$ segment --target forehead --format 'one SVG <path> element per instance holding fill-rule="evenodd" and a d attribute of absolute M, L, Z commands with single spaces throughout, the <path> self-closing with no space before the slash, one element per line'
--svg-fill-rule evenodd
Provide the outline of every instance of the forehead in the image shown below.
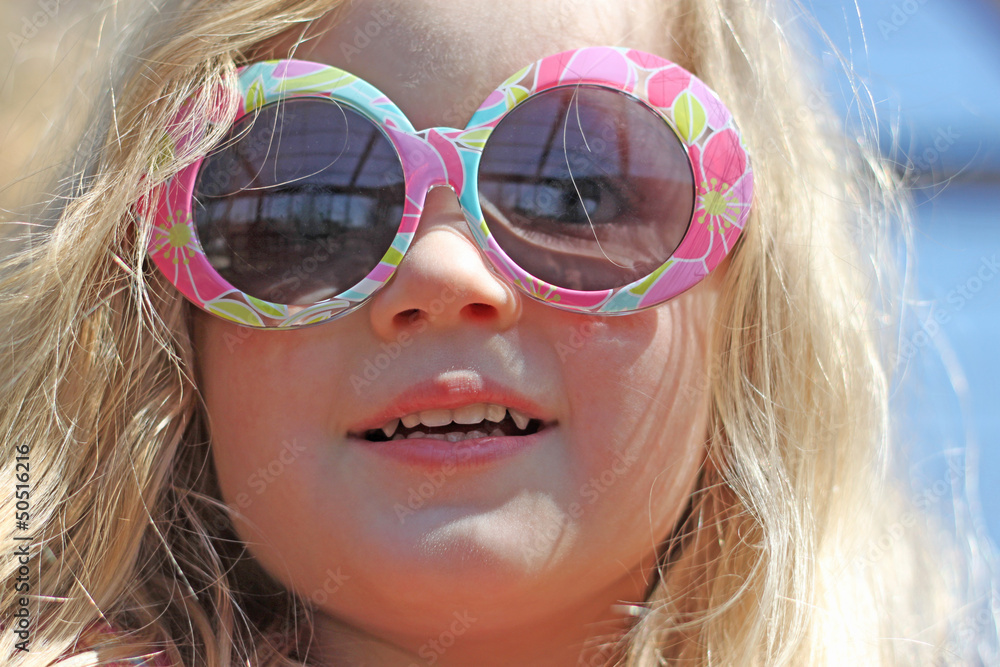
<path fill-rule="evenodd" d="M 294 46 L 294 58 L 333 64 L 370 82 L 392 99 L 418 129 L 435 126 L 463 127 L 486 96 L 508 77 L 539 58 L 568 49 L 595 45 L 626 46 L 670 57 L 664 19 L 653 0 L 623 3 L 618 0 L 511 0 L 503 2 L 420 0 L 358 0 L 344 4 L 313 28 L 307 41 L 296 46 L 296 38 L 289 38 L 268 49 L 266 57 L 289 57 Z"/>

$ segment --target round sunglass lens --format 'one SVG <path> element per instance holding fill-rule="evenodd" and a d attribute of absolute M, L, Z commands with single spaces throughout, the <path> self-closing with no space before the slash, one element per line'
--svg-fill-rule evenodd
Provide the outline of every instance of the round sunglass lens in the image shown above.
<path fill-rule="evenodd" d="M 330 298 L 356 285 L 374 268 L 390 246 L 401 222 L 405 195 L 405 182 L 400 160 L 391 142 L 375 123 L 354 110 L 330 100 L 294 99 L 269 105 L 237 121 L 221 146 L 204 159 L 195 186 L 194 219 L 200 241 L 211 264 L 227 282 L 249 295 L 276 303 L 306 305 Z"/>
<path fill-rule="evenodd" d="M 530 274 L 553 285 L 574 290 L 603 290 L 622 286 L 648 275 L 668 260 L 685 235 L 693 213 L 695 188 L 688 154 L 673 130 L 648 106 L 621 91 L 590 85 L 554 88 L 530 97 L 503 117 L 489 137 L 481 158 L 478 176 L 479 199 L 490 232 L 509 257 Z"/>

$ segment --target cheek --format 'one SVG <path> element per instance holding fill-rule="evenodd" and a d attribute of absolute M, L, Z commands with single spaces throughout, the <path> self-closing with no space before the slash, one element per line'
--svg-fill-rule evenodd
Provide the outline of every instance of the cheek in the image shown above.
<path fill-rule="evenodd" d="M 208 409 L 213 439 L 254 441 L 268 438 L 309 437 L 330 431 L 331 414 L 336 406 L 336 398 L 343 389 L 340 384 L 344 359 L 353 353 L 342 344 L 345 335 L 339 331 L 308 329 L 297 331 L 258 331 L 236 326 L 200 313 L 195 320 L 194 339 L 198 357 L 198 384 Z"/>
<path fill-rule="evenodd" d="M 195 343 L 198 354 L 198 384 L 204 401 L 212 443 L 212 454 L 224 500 L 252 523 L 265 526 L 281 524 L 283 509 L 295 504 L 290 494 L 303 487 L 315 465 L 315 458 L 329 431 L 330 392 L 327 362 L 320 358 L 303 332 L 262 332 L 234 326 L 206 316 L 195 320 Z M 314 363 L 304 365 L 300 360 L 312 351 Z M 246 537 L 244 528 L 238 526 L 242 535 Z"/>
<path fill-rule="evenodd" d="M 563 355 L 562 369 L 569 396 L 572 421 L 598 430 L 608 438 L 626 441 L 646 441 L 657 432 L 681 435 L 690 431 L 695 413 L 705 394 L 708 314 L 702 299 L 693 296 L 687 299 L 678 299 L 655 310 L 624 317 L 580 324 L 578 329 L 583 334 L 571 354 Z"/>
<path fill-rule="evenodd" d="M 666 535 L 679 515 L 692 489 L 704 456 L 708 428 L 709 406 L 706 377 L 707 329 L 712 299 L 693 291 L 659 308 L 627 317 L 602 320 L 591 328 L 589 338 L 564 360 L 563 369 L 571 410 L 571 439 L 582 468 L 577 473 L 583 505 L 610 514 L 619 513 L 613 528 L 618 539 L 634 541 L 639 534 L 648 546 L 649 533 Z"/>

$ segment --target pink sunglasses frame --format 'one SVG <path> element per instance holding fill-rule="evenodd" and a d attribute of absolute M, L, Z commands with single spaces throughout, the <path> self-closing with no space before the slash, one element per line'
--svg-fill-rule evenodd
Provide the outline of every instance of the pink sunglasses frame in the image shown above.
<path fill-rule="evenodd" d="M 307 305 L 276 304 L 247 294 L 227 282 L 210 264 L 199 241 L 192 215 L 193 193 L 203 157 L 158 186 L 154 194 L 155 218 L 148 254 L 176 288 L 202 310 L 245 326 L 269 329 L 295 328 L 317 324 L 352 312 L 389 281 L 409 247 L 420 219 L 426 194 L 433 186 L 448 185 L 455 189 L 474 238 L 493 270 L 529 297 L 571 311 L 604 315 L 626 314 L 658 305 L 696 285 L 732 250 L 749 216 L 753 186 L 749 156 L 731 115 L 715 93 L 691 73 L 661 57 L 621 47 L 588 47 L 548 56 L 517 72 L 488 96 L 464 129 L 438 127 L 417 131 L 392 101 L 370 84 L 349 73 L 329 65 L 293 60 L 266 61 L 241 68 L 238 76 L 242 106 L 223 119 L 230 124 L 268 104 L 296 98 L 324 98 L 346 105 L 378 124 L 395 148 L 403 169 L 407 194 L 400 228 L 380 262 L 358 284 L 331 298 Z M 621 287 L 595 291 L 572 290 L 549 284 L 525 272 L 496 242 L 482 216 L 476 182 L 479 158 L 492 130 L 504 116 L 534 94 L 559 86 L 601 86 L 631 95 L 658 114 L 673 131 L 688 154 L 695 185 L 695 205 L 685 236 L 670 258 L 649 275 Z"/>

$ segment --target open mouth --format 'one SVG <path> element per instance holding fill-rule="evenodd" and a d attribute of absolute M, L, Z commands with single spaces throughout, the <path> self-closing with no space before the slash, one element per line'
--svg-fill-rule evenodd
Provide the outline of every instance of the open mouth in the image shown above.
<path fill-rule="evenodd" d="M 531 418 L 516 410 L 495 404 L 483 404 L 479 403 L 454 410 L 429 410 L 411 414 L 390 421 L 380 428 L 367 430 L 360 437 L 371 442 L 381 442 L 423 438 L 457 442 L 479 438 L 532 435 L 549 426 L 539 419 Z"/>

